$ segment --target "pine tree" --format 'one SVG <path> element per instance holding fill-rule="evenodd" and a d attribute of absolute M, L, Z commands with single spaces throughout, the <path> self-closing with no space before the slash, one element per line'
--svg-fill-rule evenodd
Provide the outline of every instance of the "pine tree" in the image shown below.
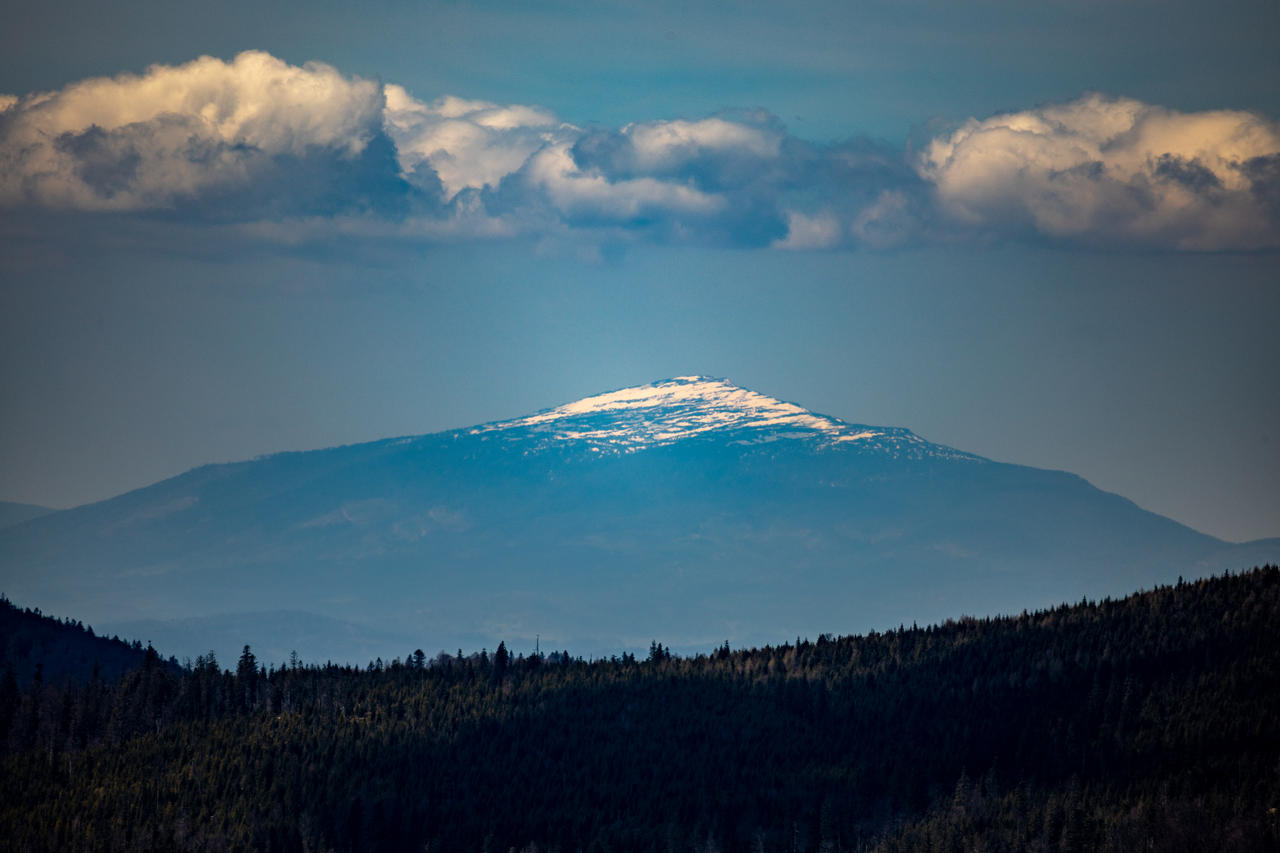
<path fill-rule="evenodd" d="M 242 707 L 250 710 L 256 703 L 258 671 L 256 658 L 252 652 L 250 646 L 245 644 L 237 666 L 236 681 L 239 695 L 242 701 Z"/>
<path fill-rule="evenodd" d="M 495 684 L 501 685 L 506 675 L 510 662 L 510 656 L 504 641 L 499 644 L 493 658 L 493 679 Z"/>

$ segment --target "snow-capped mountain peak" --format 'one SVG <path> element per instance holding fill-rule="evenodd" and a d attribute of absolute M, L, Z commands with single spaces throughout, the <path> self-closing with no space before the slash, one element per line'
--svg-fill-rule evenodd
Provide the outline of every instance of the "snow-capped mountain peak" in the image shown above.
<path fill-rule="evenodd" d="M 737 441 L 766 441 L 784 437 L 809 437 L 832 443 L 851 442 L 880 437 L 885 431 L 849 424 L 735 385 L 723 379 L 700 376 L 682 376 L 645 385 L 630 387 L 588 397 L 524 417 L 477 427 L 473 434 L 519 430 L 532 431 L 550 438 L 583 441 L 599 450 L 628 451 L 665 444 L 714 431 L 746 431 Z"/>

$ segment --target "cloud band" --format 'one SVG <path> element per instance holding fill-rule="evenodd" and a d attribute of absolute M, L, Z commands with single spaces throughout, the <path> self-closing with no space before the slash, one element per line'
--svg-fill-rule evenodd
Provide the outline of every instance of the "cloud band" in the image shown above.
<path fill-rule="evenodd" d="M 401 87 L 348 76 L 321 62 L 297 66 L 252 50 L 227 61 L 206 57 L 178 66 L 154 66 L 142 74 L 79 81 L 55 92 L 0 97 L 0 208 L 111 213 L 295 225 L 343 221 L 406 239 L 450 240 L 518 235 L 772 247 L 793 250 L 892 246 L 977 235 L 1198 251 L 1280 249 L 1280 126 L 1259 114 L 1240 111 L 1182 112 L 1092 93 L 1073 102 L 969 121 L 929 142 L 918 155 L 859 140 L 822 146 L 792 137 L 774 117 L 760 112 L 727 113 L 698 120 L 639 121 L 614 130 L 577 128 L 540 108 L 443 97 L 428 103 Z"/>

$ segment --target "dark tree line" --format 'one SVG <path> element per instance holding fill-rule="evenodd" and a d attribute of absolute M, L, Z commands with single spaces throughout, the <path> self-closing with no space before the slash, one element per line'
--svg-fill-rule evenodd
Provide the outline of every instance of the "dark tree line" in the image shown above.
<path fill-rule="evenodd" d="M 67 679 L 82 682 L 96 675 L 113 682 L 125 672 L 140 667 L 146 651 L 140 643 L 95 635 L 93 628 L 71 618 L 57 619 L 44 614 L 38 609 L 20 608 L 0 594 L 0 670 L 11 669 L 18 684 L 24 686 L 36 678 L 49 682 L 60 682 Z"/>
<path fill-rule="evenodd" d="M 149 652 L 139 668 L 114 681 L 102 678 L 7 687 L 1 711 L 0 832 L 13 850 L 622 851 L 1082 850 L 1280 849 L 1280 569 L 1267 567 L 1100 602 L 1085 602 L 1012 618 L 951 620 L 942 625 L 736 651 L 725 645 L 709 655 L 680 659 L 655 642 L 647 656 L 588 662 L 563 654 L 422 655 L 358 668 L 304 665 L 262 666 L 247 646 L 232 672 L 210 656 L 177 670 Z"/>

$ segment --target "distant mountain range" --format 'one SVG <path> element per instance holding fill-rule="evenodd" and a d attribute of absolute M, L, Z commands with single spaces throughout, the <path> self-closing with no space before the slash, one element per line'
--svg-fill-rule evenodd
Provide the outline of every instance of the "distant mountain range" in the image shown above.
<path fill-rule="evenodd" d="M 38 517 L 0 531 L 0 589 L 18 603 L 53 610 L 144 641 L 163 635 L 162 654 L 193 655 L 213 648 L 227 661 L 239 651 L 225 628 L 274 650 L 295 649 L 306 658 L 352 659 L 482 647 L 563 648 L 586 656 L 645 649 L 654 638 L 678 650 L 703 650 L 727 640 L 735 646 L 941 620 L 961 613 L 988 614 L 1130 592 L 1136 588 L 1280 559 L 1280 539 L 1232 545 L 1140 508 L 1071 474 L 1000 463 L 929 442 L 905 429 L 851 424 L 716 379 L 682 377 L 587 398 L 525 417 L 465 429 L 202 467 L 114 499 Z"/>
<path fill-rule="evenodd" d="M 56 512 L 55 509 L 38 505 L 4 501 L 0 501 L 0 529 L 16 525 L 29 520 Z"/>

